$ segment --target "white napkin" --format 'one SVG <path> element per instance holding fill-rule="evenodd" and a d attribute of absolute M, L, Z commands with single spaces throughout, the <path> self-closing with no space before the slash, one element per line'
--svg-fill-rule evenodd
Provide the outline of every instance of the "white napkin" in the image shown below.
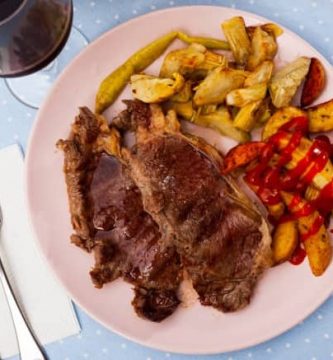
<path fill-rule="evenodd" d="M 23 186 L 23 160 L 21 151 L 16 144 L 0 150 L 0 202 L 4 218 L 4 223 L 0 235 L 0 249 L 6 271 L 19 301 L 26 314 L 39 341 L 43 344 L 58 340 L 67 336 L 76 334 L 81 330 L 70 300 L 42 259 L 33 237 L 27 217 L 25 206 Z M 0 358 L 10 357 L 18 352 L 15 334 L 11 318 L 2 287 L 0 285 Z"/>

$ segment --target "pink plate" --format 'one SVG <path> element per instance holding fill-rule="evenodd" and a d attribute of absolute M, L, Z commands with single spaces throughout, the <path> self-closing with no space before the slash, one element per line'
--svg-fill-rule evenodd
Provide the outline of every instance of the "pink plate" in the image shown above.
<path fill-rule="evenodd" d="M 181 29 L 192 34 L 221 37 L 221 21 L 237 15 L 243 16 L 249 25 L 269 21 L 256 15 L 222 7 L 193 6 L 158 11 L 132 20 L 106 33 L 86 48 L 68 67 L 59 78 L 38 114 L 30 141 L 26 161 L 26 185 L 28 206 L 37 241 L 47 261 L 72 298 L 93 317 L 110 329 L 132 340 L 151 347 L 172 352 L 209 354 L 237 350 L 257 344 L 276 336 L 296 325 L 325 301 L 333 289 L 333 264 L 329 268 L 323 277 L 316 278 L 312 275 L 306 262 L 301 266 L 295 267 L 287 263 L 267 271 L 258 285 L 250 306 L 234 314 L 224 314 L 196 303 L 189 307 L 180 308 L 175 314 L 161 324 L 155 324 L 139 319 L 131 308 L 132 291 L 130 285 L 119 280 L 97 291 L 91 284 L 88 273 L 93 261 L 92 257 L 70 244 L 69 237 L 72 231 L 69 217 L 66 190 L 62 171 L 63 155 L 55 149 L 56 140 L 67 137 L 72 122 L 79 106 L 86 105 L 93 107 L 95 94 L 99 84 L 106 75 L 136 50 L 161 35 L 175 29 Z M 333 71 L 328 62 L 315 50 L 298 36 L 287 30 L 279 39 L 278 63 L 292 60 L 301 55 L 318 57 L 324 64 L 328 78 L 326 89 L 319 101 L 327 100 L 333 93 Z M 225 151 L 234 143 L 209 130 L 194 129 Z M 119 100 L 109 112 L 109 117 L 123 107 Z M 162 62 L 158 61 L 148 70 L 154 74 Z M 181 46 L 181 42 L 174 42 L 172 49 Z M 128 89 L 120 98 L 129 97 Z"/>

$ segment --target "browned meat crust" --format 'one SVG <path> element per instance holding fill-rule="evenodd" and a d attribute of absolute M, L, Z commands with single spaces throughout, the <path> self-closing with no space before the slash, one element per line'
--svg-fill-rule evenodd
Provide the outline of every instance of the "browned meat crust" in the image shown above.
<path fill-rule="evenodd" d="M 144 210 L 142 204 L 141 193 L 128 175 L 125 167 L 114 157 L 103 153 L 98 145 L 98 127 L 103 125 L 87 108 L 83 108 L 75 121 L 69 139 L 59 141 L 58 145 L 65 153 L 65 163 L 64 167 L 73 226 L 76 233 L 72 236 L 72 240 L 77 245 L 89 251 L 93 251 L 95 258 L 95 265 L 90 274 L 92 280 L 97 289 L 121 276 L 135 286 L 135 296 L 132 303 L 138 315 L 153 321 L 160 321 L 174 312 L 179 303 L 176 293 L 180 282 L 182 272 L 179 255 L 168 239 L 163 237 L 159 231 L 158 226 Z M 87 134 L 91 128 L 94 137 Z M 109 140 L 104 137 L 103 141 Z"/>
<path fill-rule="evenodd" d="M 71 237 L 71 241 L 78 246 L 90 252 L 93 245 L 93 238 L 96 231 L 92 224 L 92 208 L 90 199 L 87 194 L 98 157 L 94 152 L 94 145 L 99 133 L 99 124 L 92 113 L 86 108 L 80 108 L 79 115 L 75 118 L 69 138 L 66 140 L 59 140 L 57 144 L 58 148 L 62 149 L 64 153 L 64 171 L 68 194 L 71 218 L 72 225 L 75 232 Z"/>
<path fill-rule="evenodd" d="M 258 258 L 271 256 L 269 246 L 264 246 L 260 229 L 262 218 L 246 201 L 239 196 L 219 172 L 211 158 L 178 131 L 161 131 L 161 114 L 157 113 L 158 121 L 155 128 L 153 117 L 149 122 L 142 122 L 136 126 L 138 135 L 136 146 L 123 154 L 127 160 L 131 176 L 141 191 L 145 210 L 150 214 L 169 238 L 174 238 L 174 242 L 203 305 L 211 305 L 223 311 L 235 311 L 248 304 L 258 278 L 269 262 L 269 258 L 258 265 Z M 148 106 L 141 103 L 142 108 Z"/>
<path fill-rule="evenodd" d="M 238 192 L 231 180 L 221 175 L 219 169 L 223 160 L 217 151 L 201 139 L 183 135 L 179 130 L 179 123 L 171 113 L 167 120 L 159 109 L 136 101 L 126 101 L 127 109 L 114 119 L 112 124 L 122 131 L 136 131 L 138 143 L 130 149 L 123 148 L 120 153 L 118 134 L 114 134 L 103 119 L 94 115 L 86 108 L 81 108 L 79 116 L 75 119 L 69 139 L 57 142 L 65 155 L 64 167 L 74 234 L 71 242 L 95 254 L 95 265 L 89 274 L 97 289 L 119 277 L 133 284 L 135 296 L 132 303 L 138 315 L 153 321 L 160 321 L 173 313 L 178 305 L 177 291 L 182 278 L 183 267 L 187 271 L 202 304 L 212 306 L 224 312 L 235 311 L 242 308 L 248 304 L 259 276 L 270 263 L 270 244 L 265 241 L 261 231 L 262 218 L 245 196 Z M 117 155 L 111 157 L 106 152 Z"/>

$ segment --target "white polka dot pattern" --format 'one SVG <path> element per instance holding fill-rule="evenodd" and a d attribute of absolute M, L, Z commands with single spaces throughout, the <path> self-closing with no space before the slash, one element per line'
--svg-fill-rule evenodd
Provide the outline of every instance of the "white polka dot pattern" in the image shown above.
<path fill-rule="evenodd" d="M 74 0 L 74 24 L 90 39 L 94 39 L 107 30 L 133 17 L 162 8 L 194 4 L 220 5 L 254 12 L 277 21 L 299 34 L 318 49 L 333 64 L 333 28 L 332 24 L 333 0 L 295 0 L 291 1 L 287 0 L 274 1 L 270 0 L 167 0 L 100 0 L 96 1 L 84 0 Z M 333 299 L 331 298 L 316 312 L 293 329 L 277 338 L 264 344 L 243 351 L 227 354 L 206 357 L 202 356 L 192 356 L 193 360 L 273 360 L 286 359 L 326 360 L 333 357 Z M 75 337 L 67 338 L 47 346 L 46 349 L 50 360 L 78 360 L 82 359 L 101 360 L 159 360 L 163 359 L 186 360 L 190 357 L 160 352 L 139 346 L 103 328 L 79 309 L 77 310 L 82 328 L 82 333 Z M 34 119 L 35 111 L 16 101 L 11 95 L 5 85 L 4 81 L 0 81 L 0 148 L 18 141 L 25 149 L 30 129 Z"/>

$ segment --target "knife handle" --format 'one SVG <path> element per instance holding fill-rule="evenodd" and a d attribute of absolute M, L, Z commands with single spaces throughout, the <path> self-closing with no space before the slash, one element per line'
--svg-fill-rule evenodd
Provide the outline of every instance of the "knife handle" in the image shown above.
<path fill-rule="evenodd" d="M 6 297 L 13 321 L 16 333 L 19 348 L 20 352 L 21 360 L 47 360 L 43 353 L 32 331 L 29 326 L 27 321 L 23 314 L 17 301 L 15 297 L 2 263 L 0 258 L 0 280 L 3 287 L 4 291 Z"/>

